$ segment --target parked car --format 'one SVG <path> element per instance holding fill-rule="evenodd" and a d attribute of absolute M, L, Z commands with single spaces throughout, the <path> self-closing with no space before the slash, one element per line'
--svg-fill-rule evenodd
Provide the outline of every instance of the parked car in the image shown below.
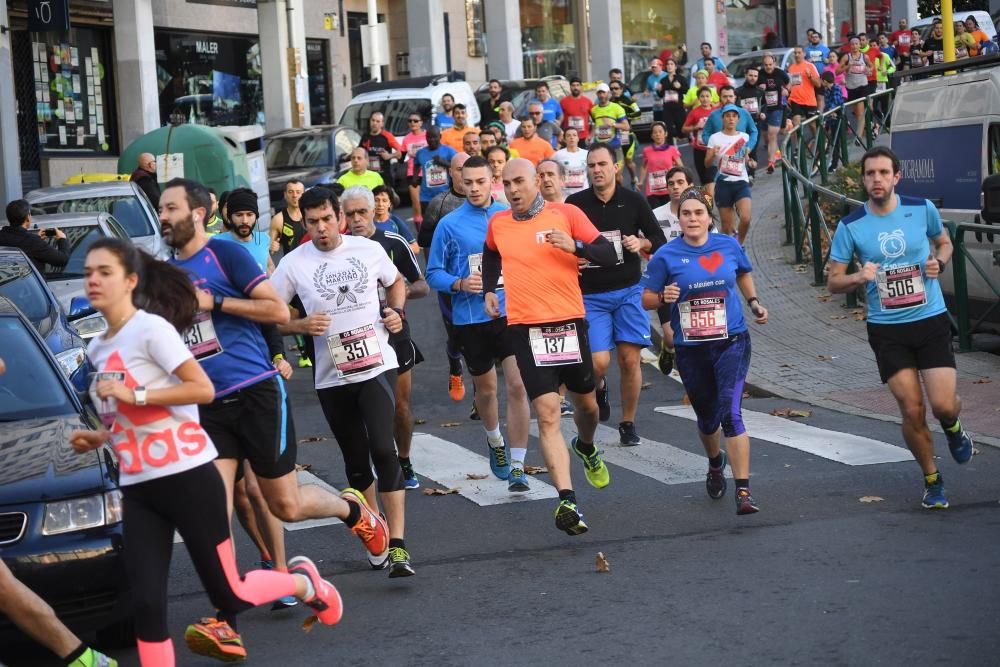
<path fill-rule="evenodd" d="M 84 294 L 84 275 L 83 268 L 87 252 L 92 243 L 101 237 L 114 237 L 128 239 L 128 235 L 114 217 L 106 213 L 74 213 L 32 217 L 33 229 L 59 228 L 65 233 L 70 247 L 69 262 L 63 267 L 44 266 L 43 276 L 69 318 L 73 320 L 89 316 L 95 319 L 85 324 L 77 322 L 78 331 L 87 333 L 85 339 L 102 332 L 107 326 L 101 317 L 90 306 Z"/>
<path fill-rule="evenodd" d="M 570 94 L 569 80 L 565 77 L 560 75 L 555 75 L 535 79 L 501 80 L 502 87 L 511 97 L 511 102 L 515 109 L 514 118 L 520 118 L 527 114 L 527 104 L 536 98 L 535 91 L 536 85 L 541 82 L 547 83 L 553 98 L 557 101 Z M 489 98 L 488 83 L 484 83 L 475 92 L 477 105 Z"/>
<path fill-rule="evenodd" d="M 788 66 L 794 62 L 793 48 L 775 48 L 777 49 L 750 51 L 734 56 L 727 64 L 727 69 L 735 87 L 741 87 L 744 82 L 746 69 L 752 65 L 760 66 L 764 53 L 770 53 L 775 59 L 777 68 L 787 71 Z"/>
<path fill-rule="evenodd" d="M 122 559 L 122 499 L 118 484 L 118 464 L 109 446 L 79 456 L 69 447 L 70 430 L 98 428 L 100 422 L 95 412 L 79 399 L 37 331 L 8 299 L 0 297 L 0 354 L 7 368 L 0 378 L 0 518 L 0 553 L 16 577 L 50 603 L 58 617 L 79 635 L 97 630 L 99 643 L 107 646 L 125 645 L 134 640 L 129 595 Z M 0 662 L 4 661 L 4 649 L 23 637 L 6 616 L 0 615 Z"/>
<path fill-rule="evenodd" d="M 360 144 L 361 136 L 357 130 L 341 125 L 320 125 L 307 128 L 282 130 L 264 135 L 265 153 L 270 200 L 276 209 L 283 207 L 285 184 L 292 179 L 301 181 L 306 188 L 335 182 L 338 177 L 350 169 L 350 152 Z"/>
<path fill-rule="evenodd" d="M 46 215 L 68 213 L 96 213 L 101 212 L 111 214 L 120 223 L 134 243 L 156 257 L 167 258 L 168 250 L 161 238 L 158 215 L 143 192 L 135 183 L 128 181 L 99 182 L 67 186 L 43 188 L 31 191 L 25 197 L 31 206 L 32 215 Z"/>
<path fill-rule="evenodd" d="M 90 366 L 86 356 L 86 344 L 77 331 L 70 325 L 65 312 L 61 307 L 39 271 L 21 250 L 13 248 L 0 248 L 0 296 L 10 300 L 36 329 L 57 361 L 62 371 L 77 391 L 86 391 Z M 101 330 L 107 327 L 105 322 Z"/>

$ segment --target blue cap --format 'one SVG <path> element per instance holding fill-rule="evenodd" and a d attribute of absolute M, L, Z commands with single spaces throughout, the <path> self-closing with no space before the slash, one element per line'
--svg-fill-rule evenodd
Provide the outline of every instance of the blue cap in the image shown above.
<path fill-rule="evenodd" d="M 740 112 L 740 108 L 734 104 L 726 104 L 721 110 L 721 114 L 723 115 L 728 112 L 736 112 L 738 115 Z"/>

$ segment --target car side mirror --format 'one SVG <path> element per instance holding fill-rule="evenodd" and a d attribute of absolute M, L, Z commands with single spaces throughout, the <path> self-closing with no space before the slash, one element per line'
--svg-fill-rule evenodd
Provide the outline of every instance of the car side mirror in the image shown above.
<path fill-rule="evenodd" d="M 69 321 L 80 319 L 96 313 L 96 309 L 92 306 L 87 298 L 82 296 L 72 297 L 67 317 Z"/>
<path fill-rule="evenodd" d="M 984 179 L 982 183 L 983 202 L 982 219 L 988 224 L 1000 224 L 1000 174 L 990 176 Z"/>

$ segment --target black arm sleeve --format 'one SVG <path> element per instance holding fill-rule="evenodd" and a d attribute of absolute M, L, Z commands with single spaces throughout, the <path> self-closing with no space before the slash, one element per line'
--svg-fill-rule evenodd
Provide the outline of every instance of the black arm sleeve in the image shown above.
<path fill-rule="evenodd" d="M 652 242 L 650 254 L 654 253 L 667 242 L 665 235 L 662 228 L 657 221 L 647 200 L 642 196 L 636 199 L 640 209 L 639 212 L 638 225 L 644 237 Z"/>
<path fill-rule="evenodd" d="M 32 238 L 32 244 L 30 249 L 26 249 L 26 253 L 33 262 L 37 265 L 46 264 L 53 267 L 64 267 L 68 263 L 70 251 L 69 245 L 67 239 L 57 239 L 54 245 L 51 245 L 45 241 L 39 238 Z"/>
<path fill-rule="evenodd" d="M 600 235 L 591 243 L 583 243 L 583 257 L 592 263 L 604 267 L 611 267 L 617 265 L 618 257 L 614 245 L 604 236 Z M 485 264 L 485 254 L 484 256 L 484 266 Z"/>
<path fill-rule="evenodd" d="M 430 248 L 432 242 L 433 234 L 440 216 L 441 209 L 443 205 L 441 199 L 429 202 L 427 208 L 423 213 L 423 220 L 418 231 L 417 238 L 418 245 L 422 248 Z"/>
<path fill-rule="evenodd" d="M 261 330 L 268 348 L 268 352 L 269 358 L 273 358 L 275 355 L 284 353 L 283 346 L 283 339 L 279 333 L 276 325 L 272 324 L 260 324 Z"/>
<path fill-rule="evenodd" d="M 484 293 L 495 292 L 502 272 L 502 258 L 499 252 L 490 248 L 485 243 L 483 247 L 482 268 L 483 289 Z"/>

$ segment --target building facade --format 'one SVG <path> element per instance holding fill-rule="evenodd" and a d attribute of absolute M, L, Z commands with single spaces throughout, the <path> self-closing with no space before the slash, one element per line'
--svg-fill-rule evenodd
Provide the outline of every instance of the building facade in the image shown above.
<path fill-rule="evenodd" d="M 383 80 L 460 70 L 474 86 L 491 77 L 510 79 L 561 74 L 601 80 L 611 67 L 621 67 L 629 77 L 648 66 L 648 59 L 686 43 L 695 56 L 701 41 L 711 42 L 721 57 L 760 47 L 770 32 L 789 45 L 809 26 L 817 27 L 834 43 L 847 31 L 886 22 L 891 0 L 627 0 L 259 0 L 0 0 L 0 21 L 11 29 L 0 36 L 0 86 L 9 81 L 18 103 L 0 109 L 0 141 L 4 195 L 9 201 L 19 190 L 60 183 L 78 172 L 112 172 L 122 149 L 142 134 L 172 121 L 224 125 L 264 125 L 267 131 L 300 125 L 335 123 L 351 97 L 351 86 L 372 76 L 363 54 L 362 36 L 372 8 L 387 31 L 387 57 L 379 70 Z M 68 5 L 69 29 L 39 29 L 31 14 L 41 5 Z M 901 15 L 915 18 L 915 0 L 895 0 Z"/>

